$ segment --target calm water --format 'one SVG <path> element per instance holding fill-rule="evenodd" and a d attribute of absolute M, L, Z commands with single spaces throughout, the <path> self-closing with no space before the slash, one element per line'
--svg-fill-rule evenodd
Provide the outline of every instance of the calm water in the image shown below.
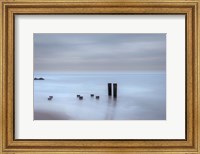
<path fill-rule="evenodd" d="M 34 80 L 34 120 L 166 120 L 166 74 L 159 73 L 161 74 L 35 74 L 34 77 L 42 77 L 46 80 Z M 111 97 L 108 97 L 107 87 L 107 83 L 118 83 L 118 96 L 116 100 Z M 100 96 L 99 101 L 89 95 L 92 94 Z M 76 95 L 79 94 L 83 96 L 83 100 L 79 100 Z M 47 99 L 51 94 L 54 98 L 50 102 Z"/>

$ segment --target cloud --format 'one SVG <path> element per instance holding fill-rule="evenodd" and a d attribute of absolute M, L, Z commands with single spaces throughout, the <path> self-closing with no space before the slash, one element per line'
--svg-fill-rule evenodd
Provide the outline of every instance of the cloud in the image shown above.
<path fill-rule="evenodd" d="M 76 72 L 105 71 L 103 72 L 110 71 L 108 72 L 116 71 L 120 72 L 125 71 L 131 72 L 138 71 L 146 72 L 145 71 L 166 71 L 166 34 L 108 34 L 110 33 L 102 34 L 72 34 L 34 33 L 34 68 L 35 72 Z"/>

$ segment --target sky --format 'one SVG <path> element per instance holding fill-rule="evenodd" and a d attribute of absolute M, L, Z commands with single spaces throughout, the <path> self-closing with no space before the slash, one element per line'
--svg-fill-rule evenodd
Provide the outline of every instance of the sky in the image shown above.
<path fill-rule="evenodd" d="M 128 33 L 130 34 L 116 33 L 112 34 L 108 33 L 93 33 L 89 34 L 83 33 L 34 33 L 34 72 L 78 72 L 166 72 L 166 34 L 136 34 Z"/>

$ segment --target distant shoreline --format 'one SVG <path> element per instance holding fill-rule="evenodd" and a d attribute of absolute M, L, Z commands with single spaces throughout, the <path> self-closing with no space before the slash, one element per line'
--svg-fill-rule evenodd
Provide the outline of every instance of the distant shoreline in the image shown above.
<path fill-rule="evenodd" d="M 137 75 L 142 74 L 140 75 L 145 74 L 166 74 L 166 72 L 129 72 L 131 73 L 127 72 L 112 72 L 114 73 L 106 72 L 66 72 L 68 73 L 64 72 L 34 72 L 34 75 L 47 75 L 51 74 L 56 75 L 80 75 L 78 74 L 85 75 L 83 74 L 88 75 L 88 74 L 95 75 L 105 75 L 103 74 L 108 75 L 116 75 L 114 74 L 119 75 L 127 75 L 131 74 L 129 75 L 134 75 L 135 73 L 135 75 L 139 74 Z"/>

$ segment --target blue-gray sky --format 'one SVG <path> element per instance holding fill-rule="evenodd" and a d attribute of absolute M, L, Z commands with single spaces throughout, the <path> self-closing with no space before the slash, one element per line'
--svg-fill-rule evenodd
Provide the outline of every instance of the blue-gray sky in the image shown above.
<path fill-rule="evenodd" d="M 165 72 L 166 68 L 166 34 L 100 34 L 84 34 L 63 33 L 59 34 L 51 33 L 34 33 L 34 71 L 37 72 L 139 72 L 161 72 L 159 71 Z"/>

